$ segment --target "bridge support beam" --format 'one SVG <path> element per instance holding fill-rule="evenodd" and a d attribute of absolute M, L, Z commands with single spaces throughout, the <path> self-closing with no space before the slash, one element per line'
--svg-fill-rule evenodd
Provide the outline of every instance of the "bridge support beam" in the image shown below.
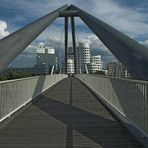
<path fill-rule="evenodd" d="M 77 72 L 77 67 L 76 54 L 76 44 L 75 31 L 75 21 L 74 17 L 71 17 L 71 22 L 72 34 L 73 48 L 74 61 L 75 75 Z"/>
<path fill-rule="evenodd" d="M 68 23 L 69 19 L 66 15 L 65 20 L 65 74 L 67 74 L 67 59 L 68 45 Z"/>
<path fill-rule="evenodd" d="M 77 17 L 78 16 L 77 13 L 78 11 L 67 10 L 65 11 L 59 14 L 61 15 L 58 17 L 67 17 L 65 16 L 70 17 Z"/>
<path fill-rule="evenodd" d="M 42 17 L 30 24 L 6 37 L 1 40 L 0 41 L 0 72 L 2 72 L 16 57 L 18 55 L 33 41 L 36 37 L 52 23 L 56 18 L 60 16 L 61 13 L 65 12 L 65 10 L 69 7 L 66 5 L 62 7 L 43 17 Z"/>
<path fill-rule="evenodd" d="M 91 15 L 84 11 L 72 5 L 71 6 L 71 10 L 76 10 L 78 11 L 78 15 L 88 26 L 98 37 L 107 47 L 120 62 L 125 66 L 132 76 L 133 77 L 137 79 L 148 80 L 148 49 L 143 46 L 134 40 L 125 35 L 124 34 L 105 23 Z"/>

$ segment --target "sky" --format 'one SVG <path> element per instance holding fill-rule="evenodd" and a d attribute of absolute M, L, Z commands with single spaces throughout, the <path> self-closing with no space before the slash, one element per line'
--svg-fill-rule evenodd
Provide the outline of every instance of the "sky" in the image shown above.
<path fill-rule="evenodd" d="M 62 6 L 66 4 L 73 4 L 82 9 L 86 11 L 125 34 L 140 43 L 147 47 L 148 47 L 148 0 L 13 0 L 0 0 L 0 39 L 1 39 L 30 23 L 42 16 L 47 14 Z M 63 34 L 64 28 L 63 18 L 59 18 L 51 24 L 42 34 L 25 49 L 23 53 L 16 58 L 12 64 L 18 67 L 24 67 L 33 66 L 35 63 L 35 55 L 36 47 L 40 42 L 44 42 L 47 46 L 51 46 L 58 50 L 60 57 L 64 57 L 61 55 L 63 54 L 64 38 Z M 92 54 L 101 54 L 104 62 L 105 63 L 116 60 L 114 57 L 102 43 L 83 22 L 78 18 L 76 18 L 76 22 L 77 42 L 89 42 Z M 69 45 L 71 45 L 71 37 L 69 40 Z"/>

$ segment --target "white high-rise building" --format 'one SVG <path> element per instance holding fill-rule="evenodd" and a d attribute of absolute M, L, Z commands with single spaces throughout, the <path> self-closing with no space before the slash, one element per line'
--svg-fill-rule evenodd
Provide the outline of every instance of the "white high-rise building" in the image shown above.
<path fill-rule="evenodd" d="M 73 48 L 71 47 L 69 47 L 67 51 L 67 74 L 70 74 L 75 73 L 74 62 Z"/>
<path fill-rule="evenodd" d="M 37 54 L 36 63 L 38 65 L 45 65 L 43 64 L 50 65 L 54 65 L 56 61 L 55 49 L 51 47 L 47 47 L 43 45 L 39 45 L 37 48 L 36 53 Z"/>
<path fill-rule="evenodd" d="M 67 74 L 73 74 L 75 72 L 74 65 L 74 61 L 71 59 L 67 59 Z"/>
<path fill-rule="evenodd" d="M 85 70 L 85 65 L 91 64 L 90 63 L 90 48 L 88 43 L 79 43 L 79 47 L 76 47 L 76 54 L 77 68 L 77 72 L 82 72 L 82 73 L 87 70 Z M 67 52 L 67 54 L 68 52 L 67 59 L 70 59 L 74 61 L 73 48 L 71 47 L 69 47 Z"/>
<path fill-rule="evenodd" d="M 97 56 L 92 56 L 91 59 L 91 64 L 90 62 L 91 68 L 92 73 L 95 73 L 97 71 L 101 71 L 103 67 L 103 63 L 101 57 L 101 55 L 95 55 Z"/>
<path fill-rule="evenodd" d="M 67 59 L 70 59 L 74 61 L 73 48 L 71 47 L 69 47 L 67 51 Z"/>
<path fill-rule="evenodd" d="M 101 57 L 101 55 L 92 56 L 91 58 L 91 56 L 89 43 L 79 43 L 79 47 L 76 48 L 76 53 L 77 69 L 77 73 L 82 73 L 86 72 L 86 66 L 88 70 L 88 71 L 94 73 L 97 71 L 101 71 L 103 67 L 103 63 Z M 67 62 L 67 72 L 70 72 L 69 67 L 75 71 L 74 64 L 74 60 L 73 49 L 72 47 L 69 47 L 67 53 L 67 60 L 68 60 L 68 59 L 72 60 L 68 62 L 68 61 Z M 72 66 L 73 64 L 73 67 L 70 67 Z M 71 66 L 69 66 L 70 64 Z"/>
<path fill-rule="evenodd" d="M 39 44 L 39 45 L 36 49 L 36 55 L 37 53 L 36 59 L 36 63 L 35 67 L 42 70 L 43 68 L 43 71 L 49 71 L 49 69 L 51 69 L 54 64 L 55 68 L 59 67 L 58 66 L 58 61 L 57 57 L 55 53 L 55 49 L 51 47 L 47 47 L 43 44 Z"/>
<path fill-rule="evenodd" d="M 86 71 L 85 69 L 85 65 L 91 64 L 90 63 L 90 59 L 91 55 L 90 54 L 90 50 L 89 43 L 79 43 L 79 47 L 76 48 L 76 53 L 77 67 L 77 72 L 81 72 L 79 73 Z"/>

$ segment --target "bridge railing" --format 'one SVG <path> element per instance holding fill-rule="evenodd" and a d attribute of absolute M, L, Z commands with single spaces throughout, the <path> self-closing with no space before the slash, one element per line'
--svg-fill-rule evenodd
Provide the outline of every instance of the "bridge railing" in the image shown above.
<path fill-rule="evenodd" d="M 140 136 L 145 137 L 143 138 L 148 137 L 148 82 L 144 81 L 121 79 L 106 77 L 94 75 L 79 74 L 81 75 L 77 75 L 77 77 L 96 93 L 103 102 L 109 106 L 112 111 L 130 127 L 137 129 L 140 135 Z"/>
<path fill-rule="evenodd" d="M 19 79 L 6 81 L 0 82 L 0 122 L 2 121 L 16 111 L 26 104 L 39 95 L 53 85 L 59 81 L 67 77 L 66 75 L 62 74 L 56 75 L 45 75 L 33 77 Z"/>

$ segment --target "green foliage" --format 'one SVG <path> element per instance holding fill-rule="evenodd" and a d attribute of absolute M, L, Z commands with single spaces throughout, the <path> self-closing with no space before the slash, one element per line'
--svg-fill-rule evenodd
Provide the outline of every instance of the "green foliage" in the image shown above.
<path fill-rule="evenodd" d="M 4 81 L 8 79 L 7 78 L 5 75 L 0 75 L 0 81 Z"/>
<path fill-rule="evenodd" d="M 106 75 L 104 71 L 97 71 L 93 74 L 103 75 Z"/>
<path fill-rule="evenodd" d="M 55 69 L 54 74 L 59 74 L 60 72 L 60 70 L 56 70 Z"/>
<path fill-rule="evenodd" d="M 31 74 L 26 72 L 16 71 L 9 71 L 11 72 L 7 72 L 3 74 L 0 74 L 0 81 L 9 80 L 22 78 L 34 76 Z"/>

